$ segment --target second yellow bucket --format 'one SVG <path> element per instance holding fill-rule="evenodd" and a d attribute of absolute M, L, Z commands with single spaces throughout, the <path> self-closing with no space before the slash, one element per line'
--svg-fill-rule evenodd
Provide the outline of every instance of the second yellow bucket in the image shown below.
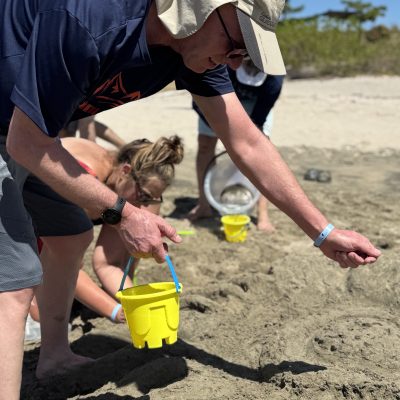
<path fill-rule="evenodd" d="M 163 342 L 170 345 L 177 341 L 177 337 L 179 322 L 179 296 L 182 290 L 182 285 L 179 283 L 169 256 L 167 254 L 166 259 L 172 275 L 174 282 L 159 282 L 136 286 L 122 290 L 125 280 L 133 261 L 133 257 L 131 257 L 125 269 L 124 276 L 121 283 L 120 289 L 115 295 L 120 301 L 124 311 L 134 347 L 141 349 L 147 346 L 149 349 L 162 347 Z"/>
<path fill-rule="evenodd" d="M 221 218 L 221 222 L 222 222 L 226 240 L 229 242 L 243 242 L 246 240 L 248 227 L 250 222 L 250 217 L 246 215 L 240 215 L 226 215 Z"/>

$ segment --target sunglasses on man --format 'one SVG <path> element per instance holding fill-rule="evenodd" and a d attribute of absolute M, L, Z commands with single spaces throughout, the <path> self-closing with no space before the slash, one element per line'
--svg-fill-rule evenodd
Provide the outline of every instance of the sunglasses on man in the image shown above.
<path fill-rule="evenodd" d="M 217 7 L 216 12 L 223 28 L 228 39 L 230 43 L 230 49 L 228 53 L 226 54 L 226 58 L 233 60 L 240 58 L 242 58 L 248 56 L 248 51 L 244 48 L 238 48 L 235 43 L 235 42 L 229 33 L 229 32 L 219 11 Z"/>

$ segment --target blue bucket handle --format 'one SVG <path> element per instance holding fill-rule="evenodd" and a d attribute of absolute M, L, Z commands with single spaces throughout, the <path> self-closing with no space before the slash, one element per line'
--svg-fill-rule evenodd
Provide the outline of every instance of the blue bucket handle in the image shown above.
<path fill-rule="evenodd" d="M 166 256 L 166 260 L 172 276 L 175 286 L 177 294 L 181 291 L 181 287 L 178 280 L 174 267 L 170 258 L 168 254 Z M 132 265 L 134 261 L 134 257 L 130 256 L 128 260 L 127 264 L 124 270 L 123 278 L 122 278 L 120 286 L 119 291 L 122 291 L 124 287 L 125 281 Z"/>
<path fill-rule="evenodd" d="M 170 270 L 174 282 L 175 284 L 177 294 L 178 293 L 181 291 L 181 287 L 178 280 L 174 267 L 170 258 L 168 254 L 166 256 L 166 260 Z"/>

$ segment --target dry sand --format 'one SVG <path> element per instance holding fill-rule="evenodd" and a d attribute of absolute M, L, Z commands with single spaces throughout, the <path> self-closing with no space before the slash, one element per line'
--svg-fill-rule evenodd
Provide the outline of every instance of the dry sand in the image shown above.
<path fill-rule="evenodd" d="M 400 332 L 398 318 L 400 306 L 399 272 L 397 256 L 400 244 L 399 170 L 400 138 L 398 115 L 400 108 L 400 78 L 378 77 L 360 77 L 344 79 L 287 81 L 276 109 L 273 139 L 307 193 L 336 226 L 359 230 L 382 249 L 383 255 L 376 265 L 344 271 L 322 255 L 292 221 L 275 208 L 271 207 L 271 218 L 277 229 L 271 236 L 258 232 L 253 223 L 244 244 L 227 243 L 220 230 L 219 218 L 204 220 L 193 227 L 196 235 L 184 237 L 183 243 L 170 249 L 178 275 L 185 288 L 181 300 L 181 320 L 178 344 L 158 350 L 135 350 L 131 344 L 127 327 L 83 312 L 73 319 L 70 337 L 74 351 L 97 359 L 94 365 L 41 384 L 34 379 L 33 374 L 38 355 L 38 345 L 26 346 L 22 399 L 170 400 L 247 399 L 384 399 L 400 399 Z M 194 205 L 197 192 L 194 168 L 194 156 L 196 148 L 196 117 L 190 107 L 190 98 L 186 93 L 170 91 L 102 114 L 98 118 L 129 138 L 146 136 L 151 138 L 177 133 L 184 137 L 187 151 L 183 164 L 178 168 L 176 181 L 166 194 L 162 214 L 179 229 L 186 229 L 185 213 Z M 167 267 L 147 260 L 139 267 L 139 282 L 170 280 Z M 318 183 L 303 180 L 304 171 L 312 167 L 327 169 L 332 173 L 332 183 Z M 90 251 L 86 259 L 86 269 L 90 271 Z"/>

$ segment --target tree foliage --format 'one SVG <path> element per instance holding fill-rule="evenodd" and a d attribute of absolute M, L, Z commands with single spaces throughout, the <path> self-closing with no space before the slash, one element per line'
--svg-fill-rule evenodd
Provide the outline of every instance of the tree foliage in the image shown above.
<path fill-rule="evenodd" d="M 330 10 L 320 14 L 301 18 L 295 16 L 305 7 L 294 7 L 288 2 L 285 10 L 285 17 L 282 23 L 278 25 L 278 36 L 284 58 L 290 75 L 295 76 L 309 76 L 338 75 L 342 76 L 358 74 L 395 74 L 400 75 L 400 33 L 399 28 L 395 27 L 390 28 L 380 25 L 364 30 L 364 24 L 373 23 L 380 17 L 385 15 L 386 6 L 374 6 L 370 3 L 359 0 L 342 0 L 344 9 L 334 11 Z"/>
<path fill-rule="evenodd" d="M 304 9 L 304 5 L 301 5 L 297 7 L 292 6 L 290 0 L 286 0 L 285 6 L 282 15 L 282 19 L 284 20 L 288 19 L 292 16 L 303 11 Z"/>
<path fill-rule="evenodd" d="M 349 12 L 350 14 L 348 18 L 356 25 L 357 25 L 360 29 L 365 22 L 375 22 L 378 17 L 385 15 L 387 9 L 386 6 L 374 6 L 368 2 L 363 2 L 360 0 L 342 0 L 342 2 L 345 6 L 345 12 Z"/>

